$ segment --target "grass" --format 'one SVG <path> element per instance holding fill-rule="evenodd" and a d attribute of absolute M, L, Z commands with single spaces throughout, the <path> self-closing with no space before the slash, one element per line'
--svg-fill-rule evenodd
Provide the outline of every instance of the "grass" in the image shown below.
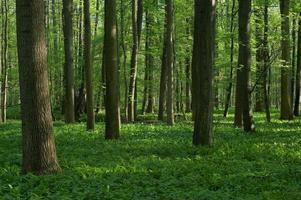
<path fill-rule="evenodd" d="M 270 124 L 265 123 L 263 115 L 259 114 L 255 116 L 257 131 L 255 135 L 246 135 L 240 130 L 232 127 L 233 115 L 226 119 L 222 118 L 221 113 L 216 113 L 215 118 L 215 143 L 214 148 L 196 148 L 192 146 L 192 122 L 180 122 L 172 128 L 160 123 L 151 123 L 128 125 L 122 125 L 122 138 L 118 141 L 105 141 L 103 136 L 104 128 L 103 123 L 98 123 L 95 132 L 85 132 L 85 124 L 65 125 L 61 122 L 55 122 L 55 131 L 57 151 L 63 172 L 58 174 L 39 177 L 32 175 L 20 176 L 21 149 L 20 132 L 21 123 L 17 121 L 10 121 L 4 125 L 0 125 L 0 199 L 52 199 L 56 200 L 79 199 L 135 199 L 139 200 L 156 199 L 180 199 L 213 200 L 240 199 L 244 200 L 251 199 L 268 199 L 275 200 L 279 199 L 296 200 L 301 199 L 301 124 L 298 118 L 291 122 L 282 122 L 278 120 L 277 114 L 273 113 L 274 121 Z"/>

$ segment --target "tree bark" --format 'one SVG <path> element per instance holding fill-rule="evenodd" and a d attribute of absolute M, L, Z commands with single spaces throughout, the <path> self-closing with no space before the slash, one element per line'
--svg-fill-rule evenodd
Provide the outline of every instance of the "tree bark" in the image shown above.
<path fill-rule="evenodd" d="M 71 0 L 63 0 L 63 17 L 64 47 L 65 54 L 64 75 L 64 106 L 65 122 L 68 123 L 73 123 L 75 122 L 74 99 L 74 76 L 73 55 L 73 26 L 72 17 L 73 1 Z"/>
<path fill-rule="evenodd" d="M 104 55 L 104 59 L 106 78 L 106 98 L 105 102 L 106 110 L 106 116 L 105 139 L 115 139 L 119 138 L 120 130 L 120 119 L 119 96 L 119 78 L 117 58 L 117 30 L 116 21 L 117 17 L 116 4 L 116 0 L 105 0 L 105 30 L 104 47 L 106 50 Z"/>
<path fill-rule="evenodd" d="M 255 127 L 252 114 L 251 107 L 250 79 L 251 63 L 251 55 L 250 32 L 250 27 L 251 5 L 251 0 L 239 0 L 239 54 L 238 61 L 239 73 L 237 79 L 241 81 L 236 83 L 241 85 L 241 96 L 240 96 L 242 107 L 243 125 L 245 132 L 251 132 L 255 131 Z"/>
<path fill-rule="evenodd" d="M 226 90 L 226 96 L 224 113 L 223 117 L 227 117 L 228 111 L 230 104 L 231 97 L 233 84 L 233 77 L 234 53 L 234 26 L 235 8 L 236 0 L 232 0 L 232 5 L 231 16 L 230 27 L 231 37 L 230 41 L 231 45 L 230 50 L 230 68 L 229 81 L 228 86 Z"/>
<path fill-rule="evenodd" d="M 298 35 L 297 52 L 297 61 L 296 78 L 296 85 L 295 90 L 296 88 L 295 103 L 294 112 L 295 116 L 299 116 L 299 112 L 300 98 L 300 81 L 301 63 L 301 11 L 300 13 L 299 20 Z"/>
<path fill-rule="evenodd" d="M 19 67 L 19 73 L 21 100 L 22 126 L 22 146 L 23 150 L 22 169 L 22 173 L 33 173 L 39 175 L 56 172 L 60 170 L 56 154 L 53 130 L 49 92 L 47 68 L 47 52 L 45 36 L 44 5 L 44 0 L 34 0 L 30 1 L 24 0 L 17 0 L 16 3 L 17 25 L 17 40 Z"/>
<path fill-rule="evenodd" d="M 141 29 L 142 25 L 142 0 L 132 0 L 132 32 L 133 42 L 131 58 L 131 66 L 130 75 L 129 90 L 128 97 L 129 95 L 128 102 L 128 109 L 127 107 L 128 113 L 128 122 L 134 122 L 135 120 L 135 113 L 138 113 L 135 109 L 135 98 L 137 79 L 137 72 L 138 68 L 137 64 L 138 60 L 138 54 L 140 42 Z"/>
<path fill-rule="evenodd" d="M 192 88 L 193 102 L 194 124 L 193 145 L 206 145 L 211 146 L 213 142 L 213 112 L 214 106 L 213 93 L 214 69 L 213 71 L 214 61 L 215 30 L 216 0 L 195 0 L 195 14 L 194 37 L 192 69 Z"/>
<path fill-rule="evenodd" d="M 174 102 L 173 93 L 173 68 L 174 64 L 173 59 L 174 59 L 173 54 L 173 1 L 171 0 L 167 0 L 165 1 L 166 11 L 166 34 L 167 32 L 166 41 L 166 53 L 167 83 L 167 97 L 166 102 L 167 120 L 167 124 L 170 125 L 174 125 L 174 110 L 173 106 Z"/>
<path fill-rule="evenodd" d="M 87 112 L 87 129 L 90 130 L 94 130 L 95 117 L 94 114 L 94 104 L 93 87 L 92 72 L 92 68 L 91 61 L 92 63 L 91 50 L 91 30 L 90 9 L 90 1 L 88 0 L 84 0 L 84 58 L 85 78 L 86 83 L 85 86 L 86 86 L 87 104 L 86 108 Z"/>
<path fill-rule="evenodd" d="M 292 120 L 293 118 L 291 106 L 290 93 L 290 72 L 289 68 L 290 64 L 290 25 L 289 14 L 290 0 L 280 0 L 280 4 L 281 18 L 282 19 L 281 26 L 281 32 L 282 36 L 281 45 L 282 54 L 281 58 L 283 63 L 281 69 L 281 109 L 280 118 L 283 120 Z"/>

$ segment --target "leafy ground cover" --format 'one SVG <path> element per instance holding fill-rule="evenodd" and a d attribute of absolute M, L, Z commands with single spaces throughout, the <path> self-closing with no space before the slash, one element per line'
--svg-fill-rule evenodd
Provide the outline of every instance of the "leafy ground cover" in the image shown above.
<path fill-rule="evenodd" d="M 98 123 L 96 132 L 85 132 L 85 124 L 65 125 L 61 122 L 55 122 L 56 145 L 61 166 L 64 170 L 58 174 L 39 177 L 33 175 L 19 176 L 21 158 L 20 121 L 10 121 L 4 125 L 0 125 L 0 199 L 88 199 L 135 199 L 139 200 L 156 199 L 196 199 L 200 200 L 231 199 L 269 199 L 273 200 L 278 199 L 296 200 L 301 199 L 301 123 L 299 119 L 291 122 L 283 122 L 275 120 L 270 124 L 265 123 L 263 115 L 256 115 L 257 132 L 254 136 L 246 135 L 240 130 L 232 127 L 233 115 L 224 120 L 219 112 L 215 116 L 215 148 L 196 148 L 191 145 L 192 131 L 192 122 L 180 122 L 172 128 L 160 123 L 141 123 L 123 126 L 121 140 L 106 142 L 103 137 L 104 127 L 102 123 Z M 274 113 L 272 118 L 276 119 L 279 117 Z"/>

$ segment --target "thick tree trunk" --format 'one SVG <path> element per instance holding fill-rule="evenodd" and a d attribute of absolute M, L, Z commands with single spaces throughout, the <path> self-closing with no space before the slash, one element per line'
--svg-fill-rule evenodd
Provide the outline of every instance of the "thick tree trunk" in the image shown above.
<path fill-rule="evenodd" d="M 48 82 L 47 65 L 47 52 L 45 36 L 44 5 L 44 0 L 34 0 L 30 1 L 24 0 L 16 0 L 17 26 L 17 37 L 19 68 L 20 90 L 21 96 L 22 130 L 23 157 L 22 164 L 22 173 L 29 173 L 31 172 L 39 175 L 56 172 L 60 170 L 57 159 L 54 139 L 53 130 Z"/>
<path fill-rule="evenodd" d="M 192 69 L 192 85 L 193 105 L 193 109 L 195 124 L 194 123 L 193 145 L 207 145 L 211 146 L 213 142 L 213 113 L 214 105 L 213 94 L 214 86 L 213 88 L 214 72 L 213 68 L 214 64 L 214 56 L 215 34 L 216 0 L 195 0 L 195 22 L 193 54 Z"/>
<path fill-rule="evenodd" d="M 282 20 L 281 25 L 282 38 L 281 43 L 282 54 L 281 58 L 283 62 L 281 70 L 281 113 L 280 118 L 283 120 L 291 120 L 293 119 L 293 115 L 291 107 L 290 92 L 290 83 L 291 85 L 290 78 L 290 71 L 288 66 L 290 66 L 290 25 L 289 14 L 290 0 L 280 0 L 280 4 L 281 16 Z"/>
<path fill-rule="evenodd" d="M 173 54 L 173 0 L 167 0 L 165 1 L 166 11 L 166 34 L 167 32 L 166 41 L 166 53 L 167 83 L 167 97 L 166 102 L 167 120 L 167 124 L 169 125 L 173 125 L 174 123 L 174 112 L 173 103 L 174 105 L 173 98 L 173 68 L 174 64 L 173 59 L 174 59 Z"/>
<path fill-rule="evenodd" d="M 116 4 L 116 0 L 105 0 L 105 29 L 104 48 L 106 49 L 105 53 L 104 62 L 106 77 L 106 98 L 105 102 L 106 106 L 106 116 L 105 139 L 118 139 L 120 132 L 120 118 L 119 95 L 119 78 L 117 58 L 117 30 L 116 21 L 117 17 Z"/>
<path fill-rule="evenodd" d="M 296 88 L 295 103 L 294 112 L 295 116 L 299 116 L 299 112 L 300 98 L 300 81 L 301 63 L 301 11 L 300 13 L 299 21 L 298 34 L 297 57 L 297 61 L 296 78 L 296 85 L 295 90 Z"/>
<path fill-rule="evenodd" d="M 238 62 L 239 72 L 237 79 L 241 81 L 236 83 L 241 87 L 240 97 L 242 106 L 243 123 L 244 131 L 249 132 L 255 131 L 255 127 L 252 114 L 251 107 L 250 79 L 251 63 L 251 55 L 250 32 L 250 27 L 251 5 L 251 0 L 239 0 L 239 53 Z"/>
<path fill-rule="evenodd" d="M 64 109 L 65 119 L 66 123 L 74 123 L 75 121 L 74 104 L 74 78 L 73 57 L 73 34 L 72 13 L 73 1 L 71 0 L 63 0 L 63 17 L 64 47 L 65 54 L 64 75 Z"/>
<path fill-rule="evenodd" d="M 88 0 L 84 0 L 84 59 L 85 77 L 86 85 L 85 83 L 86 88 L 87 100 L 87 108 L 86 106 L 87 114 L 87 129 L 90 130 L 94 130 L 95 117 L 94 114 L 94 104 L 93 87 L 92 72 L 92 68 L 91 61 L 92 63 L 91 50 L 91 30 L 90 9 L 90 1 Z"/>

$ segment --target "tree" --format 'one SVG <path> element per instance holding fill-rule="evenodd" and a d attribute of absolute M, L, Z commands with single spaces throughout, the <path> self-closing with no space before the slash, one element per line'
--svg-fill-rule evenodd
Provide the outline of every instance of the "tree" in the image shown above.
<path fill-rule="evenodd" d="M 53 132 L 53 130 L 49 92 L 47 66 L 47 51 L 45 37 L 45 23 L 44 0 L 34 0 L 30 1 L 24 0 L 17 0 L 16 3 L 17 29 L 17 42 L 19 66 L 19 73 L 21 100 L 22 124 L 22 142 L 23 146 L 22 173 L 33 173 L 39 175 L 56 172 L 60 170 L 57 158 Z"/>
<path fill-rule="evenodd" d="M 2 81 L 1 86 L 1 116 L 0 118 L 5 124 L 6 120 L 6 114 L 7 100 L 8 80 L 8 44 L 9 40 L 8 35 L 8 2 L 7 0 L 3 0 L 3 2 L 1 6 L 2 18 L 2 29 L 3 27 L 2 34 L 2 38 L 3 42 L 2 49 L 2 57 L 1 63 L 2 61 L 1 78 Z"/>
<path fill-rule="evenodd" d="M 119 96 L 119 78 L 117 60 L 117 34 L 116 19 L 117 15 L 116 10 L 116 0 L 105 0 L 105 28 L 104 47 L 106 50 L 104 55 L 104 59 L 106 78 L 106 98 L 105 102 L 106 112 L 106 117 L 105 122 L 106 120 L 105 137 L 107 139 L 116 139 L 119 137 L 120 125 L 120 119 Z"/>
<path fill-rule="evenodd" d="M 296 79 L 296 83 L 295 90 L 296 88 L 295 95 L 295 103 L 294 112 L 295 116 L 299 116 L 299 112 L 300 98 L 300 81 L 301 63 L 301 11 L 300 13 L 299 20 L 298 35 L 297 52 L 297 62 Z"/>
<path fill-rule="evenodd" d="M 86 85 L 85 83 L 86 88 L 87 100 L 87 107 L 86 105 L 87 113 L 87 129 L 90 130 L 94 130 L 95 117 L 94 116 L 94 107 L 92 79 L 92 67 L 91 63 L 92 59 L 91 54 L 91 32 L 90 11 L 90 1 L 88 0 L 84 0 L 84 59 L 85 77 Z"/>
<path fill-rule="evenodd" d="M 234 113 L 240 115 L 240 119 L 242 116 L 243 127 L 246 132 L 250 132 L 255 131 L 255 127 L 252 114 L 251 107 L 251 98 L 250 81 L 251 59 L 250 33 L 250 27 L 251 5 L 251 0 L 239 0 L 239 9 L 238 13 L 239 17 L 239 50 L 238 61 L 237 78 L 237 82 L 236 101 L 239 101 L 239 107 L 236 107 L 236 109 L 239 109 L 239 113 Z"/>
<path fill-rule="evenodd" d="M 68 123 L 73 123 L 75 122 L 74 99 L 74 77 L 73 56 L 73 26 L 72 17 L 73 1 L 71 0 L 63 0 L 63 17 L 64 47 L 65 56 L 64 73 L 64 106 L 65 122 Z"/>
<path fill-rule="evenodd" d="M 132 0 L 132 32 L 133 42 L 131 58 L 130 83 L 129 81 L 129 91 L 128 96 L 129 94 L 128 106 L 127 110 L 128 114 L 128 121 L 130 122 L 134 122 L 136 117 L 135 118 L 135 113 L 137 113 L 135 103 L 135 99 L 136 99 L 135 95 L 137 95 L 137 72 L 138 68 L 137 64 L 138 60 L 138 53 L 140 44 L 140 40 L 142 25 L 142 12 L 143 14 L 142 8 L 143 10 L 142 0 Z"/>
<path fill-rule="evenodd" d="M 194 124 L 193 145 L 207 145 L 211 146 L 213 142 L 213 110 L 214 106 L 213 95 L 213 76 L 215 35 L 215 26 L 216 4 L 216 0 L 195 0 L 195 10 L 194 41 L 193 48 L 192 71 L 192 90 L 193 100 Z"/>
<path fill-rule="evenodd" d="M 232 94 L 233 78 L 234 53 L 234 22 L 235 14 L 236 0 L 232 0 L 231 18 L 230 21 L 230 30 L 231 34 L 230 43 L 230 66 L 229 81 L 228 86 L 226 90 L 227 93 L 226 94 L 225 107 L 223 116 L 226 117 L 227 117 L 228 112 L 230 104 L 231 94 Z M 239 122 L 239 119 L 238 120 Z"/>
<path fill-rule="evenodd" d="M 281 22 L 281 33 L 282 37 L 281 42 L 281 47 L 282 53 L 281 57 L 283 64 L 282 62 L 281 73 L 281 111 L 280 118 L 283 120 L 289 120 L 293 119 L 293 115 L 291 107 L 290 93 L 290 74 L 289 70 L 290 62 L 290 25 L 289 14 L 290 0 L 280 0 Z"/>
<path fill-rule="evenodd" d="M 166 58 L 167 78 L 167 97 L 166 101 L 167 119 L 167 124 L 169 125 L 173 125 L 174 123 L 173 99 L 173 74 L 174 56 L 173 51 L 174 53 L 173 47 L 174 49 L 173 38 L 173 1 L 171 0 L 167 0 L 165 1 L 166 17 L 166 34 L 167 34 L 165 38 L 167 40 L 165 41 L 166 47 Z"/>

